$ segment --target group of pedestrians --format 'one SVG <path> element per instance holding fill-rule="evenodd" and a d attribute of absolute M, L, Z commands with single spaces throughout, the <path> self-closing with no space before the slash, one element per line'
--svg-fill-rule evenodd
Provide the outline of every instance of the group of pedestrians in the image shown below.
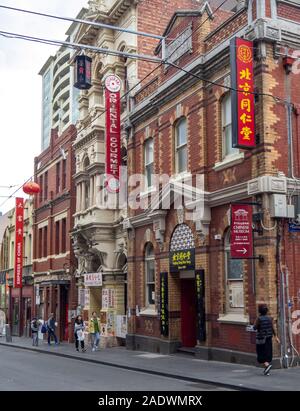
<path fill-rule="evenodd" d="M 46 322 L 39 320 L 35 317 L 33 318 L 31 322 L 32 344 L 34 346 L 38 346 L 39 335 L 38 334 L 40 330 L 43 334 L 48 334 L 47 338 L 48 342 L 48 345 L 51 345 L 51 339 L 53 338 L 56 346 L 57 344 L 58 346 L 58 339 L 56 335 L 56 328 L 57 324 L 53 313 L 51 313 L 50 316 Z"/>
<path fill-rule="evenodd" d="M 93 312 L 92 317 L 89 322 L 88 330 L 90 334 L 92 350 L 93 352 L 99 349 L 100 337 L 100 320 L 97 316 L 97 312 Z M 82 352 L 86 351 L 84 340 L 84 332 L 86 328 L 82 316 L 78 315 L 75 320 L 74 328 L 75 346 L 76 350 L 79 351 L 79 342 Z"/>
<path fill-rule="evenodd" d="M 39 338 L 38 334 L 40 330 L 43 334 L 47 334 L 48 345 L 51 345 L 51 340 L 54 339 L 55 345 L 58 345 L 58 339 L 56 335 L 56 331 L 57 323 L 55 317 L 53 313 L 51 313 L 49 319 L 45 322 L 41 321 L 34 317 L 31 322 L 32 344 L 34 346 L 38 346 L 38 342 Z M 100 320 L 97 316 L 97 312 L 93 312 L 87 329 L 90 334 L 92 350 L 93 352 L 99 349 L 100 337 Z M 84 339 L 85 339 L 85 334 L 86 328 L 85 324 L 81 315 L 78 315 L 75 319 L 74 325 L 74 329 L 75 345 L 76 351 L 79 351 L 79 344 L 82 352 L 86 351 Z"/>

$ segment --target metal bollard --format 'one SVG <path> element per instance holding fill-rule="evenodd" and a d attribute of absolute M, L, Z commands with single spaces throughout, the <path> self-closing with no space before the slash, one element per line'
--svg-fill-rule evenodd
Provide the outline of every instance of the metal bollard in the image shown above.
<path fill-rule="evenodd" d="M 11 332 L 9 324 L 7 324 L 6 323 L 5 328 L 6 342 L 12 342 L 12 339 Z"/>

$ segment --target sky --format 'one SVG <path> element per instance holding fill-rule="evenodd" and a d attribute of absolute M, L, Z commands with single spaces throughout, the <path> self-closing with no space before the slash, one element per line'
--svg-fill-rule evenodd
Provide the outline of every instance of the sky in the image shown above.
<path fill-rule="evenodd" d="M 4 197 L 10 195 L 29 178 L 33 175 L 34 157 L 40 153 L 41 128 L 41 107 L 42 85 L 41 77 L 38 73 L 49 56 L 55 54 L 58 47 L 16 39 L 10 39 L 0 36 L 0 212 L 6 212 L 14 206 L 14 198 L 8 200 Z M 0 30 L 50 39 L 65 40 L 65 33 L 71 23 L 7 10 L 0 8 Z M 3 5 L 74 18 L 83 7 L 87 7 L 88 0 L 53 0 L 49 1 L 43 0 L 0 0 L 0 5 Z M 21 189 L 16 195 L 26 197 Z M 12 188 L 6 188 L 9 186 L 17 186 Z"/>

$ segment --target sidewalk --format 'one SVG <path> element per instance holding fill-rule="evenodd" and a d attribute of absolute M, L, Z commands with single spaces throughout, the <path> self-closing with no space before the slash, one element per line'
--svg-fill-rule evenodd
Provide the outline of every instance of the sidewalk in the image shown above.
<path fill-rule="evenodd" d="M 109 348 L 95 352 L 92 352 L 89 346 L 86 353 L 76 352 L 73 344 L 62 343 L 57 346 L 54 345 L 48 346 L 46 342 L 42 341 L 39 347 L 32 347 L 31 339 L 25 338 L 13 337 L 13 343 L 7 343 L 4 337 L 0 337 L 0 346 L 5 346 L 36 351 L 42 353 L 54 355 L 106 365 L 153 374 L 183 379 L 194 382 L 203 382 L 234 389 L 245 390 L 258 390 L 262 391 L 266 390 L 277 391 L 300 391 L 300 367 L 296 367 L 288 369 L 272 370 L 271 375 L 267 377 L 262 375 L 262 369 L 257 367 L 247 366 L 242 365 L 200 360 L 182 354 L 164 355 L 128 350 L 124 347 Z"/>

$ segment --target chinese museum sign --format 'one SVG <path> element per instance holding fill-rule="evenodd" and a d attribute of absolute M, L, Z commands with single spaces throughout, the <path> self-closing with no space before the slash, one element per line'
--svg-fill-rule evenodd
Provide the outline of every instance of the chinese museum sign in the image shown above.
<path fill-rule="evenodd" d="M 252 206 L 245 204 L 231 204 L 231 233 L 230 248 L 231 258 L 236 259 L 242 259 L 253 258 L 253 242 L 252 219 Z"/>

